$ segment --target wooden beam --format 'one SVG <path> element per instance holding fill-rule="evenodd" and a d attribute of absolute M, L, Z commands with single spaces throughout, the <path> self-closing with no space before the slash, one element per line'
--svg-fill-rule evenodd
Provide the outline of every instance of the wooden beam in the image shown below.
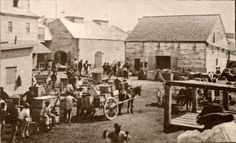
<path fill-rule="evenodd" d="M 168 132 L 169 130 L 169 126 L 171 123 L 171 110 L 172 98 L 171 100 L 172 96 L 172 87 L 170 86 L 165 86 L 165 98 L 164 113 L 164 132 Z"/>
<path fill-rule="evenodd" d="M 197 108 L 198 102 L 197 104 L 198 92 L 197 94 L 198 88 L 194 88 L 193 90 L 192 101 L 192 112 L 197 113 Z"/>
<path fill-rule="evenodd" d="M 225 110 L 229 110 L 229 97 L 228 92 L 229 91 L 225 90 L 223 92 L 223 106 Z"/>

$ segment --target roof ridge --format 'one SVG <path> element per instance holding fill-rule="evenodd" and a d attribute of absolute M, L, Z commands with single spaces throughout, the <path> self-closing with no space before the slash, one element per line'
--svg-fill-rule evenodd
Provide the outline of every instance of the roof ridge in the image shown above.
<path fill-rule="evenodd" d="M 222 14 L 191 14 L 189 15 L 163 15 L 157 16 L 159 15 L 153 16 L 144 16 L 141 18 L 149 18 L 162 17 L 180 17 L 184 16 L 182 17 L 187 16 L 219 16 Z"/>

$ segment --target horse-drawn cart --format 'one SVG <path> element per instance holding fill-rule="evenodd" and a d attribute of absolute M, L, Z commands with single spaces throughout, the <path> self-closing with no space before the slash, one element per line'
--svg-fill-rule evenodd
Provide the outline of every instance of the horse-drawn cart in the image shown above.
<path fill-rule="evenodd" d="M 136 94 L 140 94 L 141 89 L 141 87 L 137 87 L 135 88 L 140 89 L 138 92 L 134 92 L 134 96 L 129 98 L 123 99 L 125 100 L 120 99 L 120 94 L 118 90 L 115 90 L 115 88 L 113 85 L 107 84 L 102 84 L 95 86 L 91 85 L 89 88 L 87 93 L 83 93 L 83 95 L 79 98 L 78 99 L 78 111 L 80 111 L 80 115 L 87 115 L 91 116 L 95 115 L 96 111 L 102 109 L 105 116 L 108 120 L 112 120 L 116 118 L 118 114 L 121 109 L 122 104 L 134 100 Z"/>
<path fill-rule="evenodd" d="M 113 91 L 111 85 L 98 85 L 97 87 L 93 86 L 89 87 L 88 92 L 82 94 L 82 97 L 78 98 L 78 110 L 82 111 L 79 113 L 82 115 L 88 115 L 93 116 L 97 110 L 102 109 L 103 109 L 103 112 L 107 119 L 111 120 L 116 118 L 116 117 L 118 113 L 118 91 L 116 90 Z"/>

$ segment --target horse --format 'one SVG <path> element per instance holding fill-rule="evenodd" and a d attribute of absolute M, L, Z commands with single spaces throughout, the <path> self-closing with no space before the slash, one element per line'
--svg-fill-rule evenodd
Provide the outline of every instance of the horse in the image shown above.
<path fill-rule="evenodd" d="M 134 107 L 133 105 L 135 96 L 137 95 L 141 96 L 141 86 L 137 86 L 133 88 L 129 88 L 129 90 L 124 92 L 120 92 L 119 97 L 119 101 L 122 101 L 120 102 L 127 100 L 128 100 L 127 114 L 128 112 L 133 113 L 133 107 Z M 121 114 L 122 107 L 123 103 L 119 104 L 119 114 Z"/>

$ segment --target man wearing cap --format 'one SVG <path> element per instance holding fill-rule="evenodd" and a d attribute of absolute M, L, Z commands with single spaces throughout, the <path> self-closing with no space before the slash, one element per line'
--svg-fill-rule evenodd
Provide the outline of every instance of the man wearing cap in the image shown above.
<path fill-rule="evenodd" d="M 127 132 L 121 131 L 121 125 L 117 123 L 115 123 L 114 126 L 115 130 L 111 132 L 108 133 L 106 130 L 103 132 L 103 137 L 106 138 L 106 136 L 111 139 L 111 143 L 124 143 L 125 141 L 129 141 L 130 139 L 128 136 L 129 132 Z"/>
<path fill-rule="evenodd" d="M 181 134 L 177 137 L 178 142 L 236 142 L 236 124 L 232 121 L 234 121 L 234 115 L 230 114 L 224 112 L 223 107 L 216 103 L 211 103 L 203 107 L 202 111 L 197 118 L 197 123 L 200 125 L 204 125 L 204 129 L 202 133 L 197 130 L 189 131 L 187 131 Z"/>
<path fill-rule="evenodd" d="M 30 107 L 29 103 L 26 102 L 23 107 L 23 108 L 20 112 L 19 118 L 21 123 L 21 134 L 22 138 L 29 137 L 29 129 L 30 115 L 30 111 L 29 107 Z"/>

